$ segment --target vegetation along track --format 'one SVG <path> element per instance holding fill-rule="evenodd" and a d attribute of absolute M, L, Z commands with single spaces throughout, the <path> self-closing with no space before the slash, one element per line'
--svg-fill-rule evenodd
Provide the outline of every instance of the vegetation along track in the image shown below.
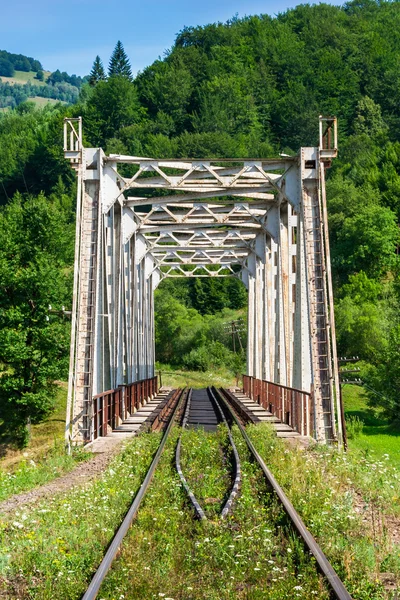
<path fill-rule="evenodd" d="M 230 428 L 220 405 L 211 388 L 205 390 L 190 390 L 187 398 L 185 412 L 182 424 L 182 428 L 199 426 L 211 430 L 215 430 L 218 421 L 222 422 L 227 429 L 228 437 L 233 453 L 235 473 L 235 477 L 232 489 L 222 509 L 221 514 L 222 519 L 226 518 L 233 508 L 234 500 L 238 493 L 241 481 L 240 460 L 239 456 Z M 207 516 L 189 485 L 182 471 L 181 464 L 181 459 L 182 433 L 180 434 L 176 449 L 176 467 L 184 488 L 187 492 L 195 510 L 196 515 L 202 520 L 206 520 Z"/>
<path fill-rule="evenodd" d="M 232 470 L 235 475 L 232 488 L 219 516 L 222 521 L 233 511 L 234 499 L 238 496 L 241 479 L 241 464 L 232 429 L 233 425 L 237 426 L 252 458 L 259 466 L 267 484 L 279 501 L 289 519 L 291 525 L 300 537 L 306 548 L 314 558 L 329 587 L 331 597 L 340 600 L 351 600 L 351 597 L 328 560 L 287 497 L 258 453 L 247 435 L 242 423 L 232 408 L 230 394 L 224 390 L 217 391 L 214 387 L 206 390 L 179 390 L 173 395 L 174 408 L 171 412 L 171 416 L 155 456 L 139 490 L 120 527 L 116 533 L 101 563 L 84 595 L 83 600 L 95 599 L 115 557 L 119 553 L 122 542 L 138 512 L 139 507 L 147 492 L 173 426 L 179 415 L 183 413 L 182 426 L 176 445 L 175 456 L 175 464 L 183 487 L 187 492 L 195 510 L 196 517 L 203 521 L 208 521 L 207 517 L 184 475 L 181 465 L 182 435 L 186 428 L 197 428 L 215 432 L 221 422 L 226 431 L 230 446 L 233 470 L 229 465 L 230 460 L 224 460 L 225 467 L 230 471 L 228 479 L 232 479 Z"/>

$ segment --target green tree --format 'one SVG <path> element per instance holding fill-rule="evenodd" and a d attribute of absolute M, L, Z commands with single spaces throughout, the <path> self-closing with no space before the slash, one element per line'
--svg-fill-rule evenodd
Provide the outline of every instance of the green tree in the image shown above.
<path fill-rule="evenodd" d="M 384 302 L 375 303 L 369 302 L 359 302 L 350 296 L 346 296 L 337 302 L 335 309 L 335 314 L 338 337 L 338 350 L 341 355 L 359 356 L 363 360 L 369 361 L 371 363 L 378 363 L 386 349 L 388 340 L 388 332 L 390 325 L 390 315 L 384 310 L 387 308 Z"/>
<path fill-rule="evenodd" d="M 198 346 L 203 323 L 201 316 L 196 310 L 187 308 L 169 294 L 157 290 L 155 296 L 155 339 L 157 360 L 168 363 L 177 364 L 181 362 L 183 355 L 190 351 L 191 348 Z"/>
<path fill-rule="evenodd" d="M 399 393 L 400 387 L 400 324 L 395 324 L 391 329 L 387 346 L 382 354 L 380 362 L 376 365 L 371 365 L 364 367 L 362 375 L 364 380 L 367 385 L 367 393 L 369 397 L 369 402 L 372 407 L 378 405 L 383 408 L 386 416 L 393 422 L 400 423 L 400 397 Z"/>
<path fill-rule="evenodd" d="M 105 81 L 100 81 L 93 89 L 84 109 L 85 128 L 88 139 L 93 146 L 99 146 L 106 147 L 107 140 L 114 137 L 124 128 L 141 121 L 144 116 L 144 112 L 139 103 L 135 86 L 128 78 L 120 75 L 116 75 Z"/>
<path fill-rule="evenodd" d="M 89 77 L 89 84 L 94 87 L 99 81 L 104 81 L 106 78 L 106 76 L 103 64 L 99 56 L 97 55 L 94 61 Z"/>
<path fill-rule="evenodd" d="M 387 134 L 388 127 L 383 119 L 380 105 L 375 103 L 369 96 L 363 98 L 358 102 L 356 110 L 356 118 L 354 124 L 354 129 L 356 134 L 367 134 L 374 137 Z"/>
<path fill-rule="evenodd" d="M 12 63 L 8 60 L 6 59 L 0 58 L 0 76 L 11 77 L 14 75 L 14 67 Z"/>
<path fill-rule="evenodd" d="M 36 74 L 36 79 L 40 81 L 44 81 L 44 74 L 43 70 L 38 70 Z"/>
<path fill-rule="evenodd" d="M 131 81 L 132 79 L 132 75 L 130 63 L 123 46 L 120 40 L 116 45 L 112 55 L 110 59 L 109 68 L 108 72 L 110 77 L 115 76 L 121 76 L 126 78 Z"/>
<path fill-rule="evenodd" d="M 345 283 L 349 275 L 354 274 L 362 270 L 371 278 L 378 278 L 383 276 L 396 266 L 397 260 L 395 252 L 399 239 L 399 231 L 396 220 L 396 215 L 388 208 L 381 206 L 379 191 L 370 185 L 365 185 L 358 187 L 349 180 L 337 175 L 329 183 L 327 188 L 328 196 L 328 206 L 330 221 L 330 234 L 332 241 L 332 261 L 335 272 L 340 282 Z"/>
<path fill-rule="evenodd" d="M 69 327 L 59 316 L 49 313 L 49 305 L 59 309 L 64 304 L 70 304 L 70 270 L 65 268 L 72 262 L 72 232 L 63 213 L 43 196 L 24 200 L 18 194 L 0 213 L 0 420 L 4 421 L 3 428 L 12 433 L 14 441 L 23 445 L 27 438 L 27 421 L 38 422 L 52 410 L 55 396 L 54 380 L 66 377 Z"/>

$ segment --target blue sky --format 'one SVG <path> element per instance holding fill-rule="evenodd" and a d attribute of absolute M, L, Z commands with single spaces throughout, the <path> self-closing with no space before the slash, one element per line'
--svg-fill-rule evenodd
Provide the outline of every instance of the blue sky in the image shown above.
<path fill-rule="evenodd" d="M 176 34 L 185 26 L 198 25 L 227 20 L 237 13 L 241 17 L 247 15 L 265 13 L 273 15 L 302 2 L 245 0 L 146 0 L 121 0 L 117 3 L 103 0 L 16 0 L 1 0 L 0 23 L 0 49 L 31 56 L 41 61 L 45 69 L 53 71 L 58 68 L 71 74 L 85 75 L 89 72 L 96 54 L 100 55 L 106 68 L 111 53 L 118 39 L 123 42 L 134 72 L 141 70 L 160 56 L 173 44 Z M 341 5 L 342 1 L 331 0 L 330 4 Z"/>

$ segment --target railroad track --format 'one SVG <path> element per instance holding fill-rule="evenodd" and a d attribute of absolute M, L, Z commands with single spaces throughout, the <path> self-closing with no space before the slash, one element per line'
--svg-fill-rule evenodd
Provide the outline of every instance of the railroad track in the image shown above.
<path fill-rule="evenodd" d="M 201 427 L 209 431 L 216 431 L 218 423 L 223 423 L 227 430 L 229 441 L 232 448 L 233 454 L 235 473 L 235 478 L 229 496 L 222 509 L 220 517 L 223 519 L 229 515 L 233 508 L 234 501 L 239 491 L 241 479 L 240 460 L 238 452 L 229 426 L 224 413 L 214 393 L 210 387 L 205 390 L 190 390 L 186 402 L 186 407 L 184 417 L 182 423 L 182 431 L 187 427 Z M 182 438 L 182 432 L 177 443 L 175 459 L 177 472 L 194 508 L 197 517 L 201 520 L 207 520 L 207 516 L 189 485 L 182 471 L 180 458 L 181 454 Z"/>
<path fill-rule="evenodd" d="M 243 415 L 239 416 L 232 407 L 236 405 L 233 398 L 228 391 L 208 387 L 207 390 L 177 390 L 170 400 L 170 417 L 160 444 L 144 480 L 125 517 L 115 535 L 82 600 L 95 600 L 109 569 L 118 553 L 123 540 L 137 514 L 141 503 L 145 496 L 173 426 L 179 419 L 182 424 L 182 430 L 193 427 L 201 427 L 208 431 L 216 431 L 218 424 L 222 423 L 226 427 L 234 458 L 235 476 L 230 494 L 221 511 L 220 518 L 224 519 L 234 508 L 234 501 L 239 492 L 241 475 L 240 459 L 232 433 L 232 425 L 237 426 L 254 461 L 258 464 L 269 487 L 278 499 L 288 517 L 291 524 L 310 553 L 314 556 L 318 569 L 323 575 L 331 591 L 332 597 L 338 600 L 352 600 L 350 595 L 323 552 L 267 466 L 253 445 L 245 430 Z M 204 521 L 208 519 L 190 487 L 181 468 L 182 431 L 177 444 L 175 457 L 176 467 L 183 486 L 187 493 L 194 508 L 196 517 Z"/>

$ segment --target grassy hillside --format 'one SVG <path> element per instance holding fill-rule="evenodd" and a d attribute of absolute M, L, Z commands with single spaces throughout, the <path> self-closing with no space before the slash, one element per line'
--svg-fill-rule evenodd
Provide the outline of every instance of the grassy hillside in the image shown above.
<path fill-rule="evenodd" d="M 0 83 L 9 83 L 10 85 L 31 83 L 31 84 L 43 86 L 46 85 L 46 81 L 49 77 L 51 73 L 50 71 L 44 71 L 44 81 L 41 81 L 36 78 L 36 72 L 32 71 L 28 72 L 22 71 L 15 71 L 13 77 L 0 76 Z"/>
<path fill-rule="evenodd" d="M 40 108 L 49 105 L 55 105 L 59 103 L 66 105 L 67 103 L 63 101 L 58 100 L 51 98 L 45 98 L 37 96 L 33 96 L 35 97 L 29 97 L 29 101 L 33 102 L 38 108 Z"/>

